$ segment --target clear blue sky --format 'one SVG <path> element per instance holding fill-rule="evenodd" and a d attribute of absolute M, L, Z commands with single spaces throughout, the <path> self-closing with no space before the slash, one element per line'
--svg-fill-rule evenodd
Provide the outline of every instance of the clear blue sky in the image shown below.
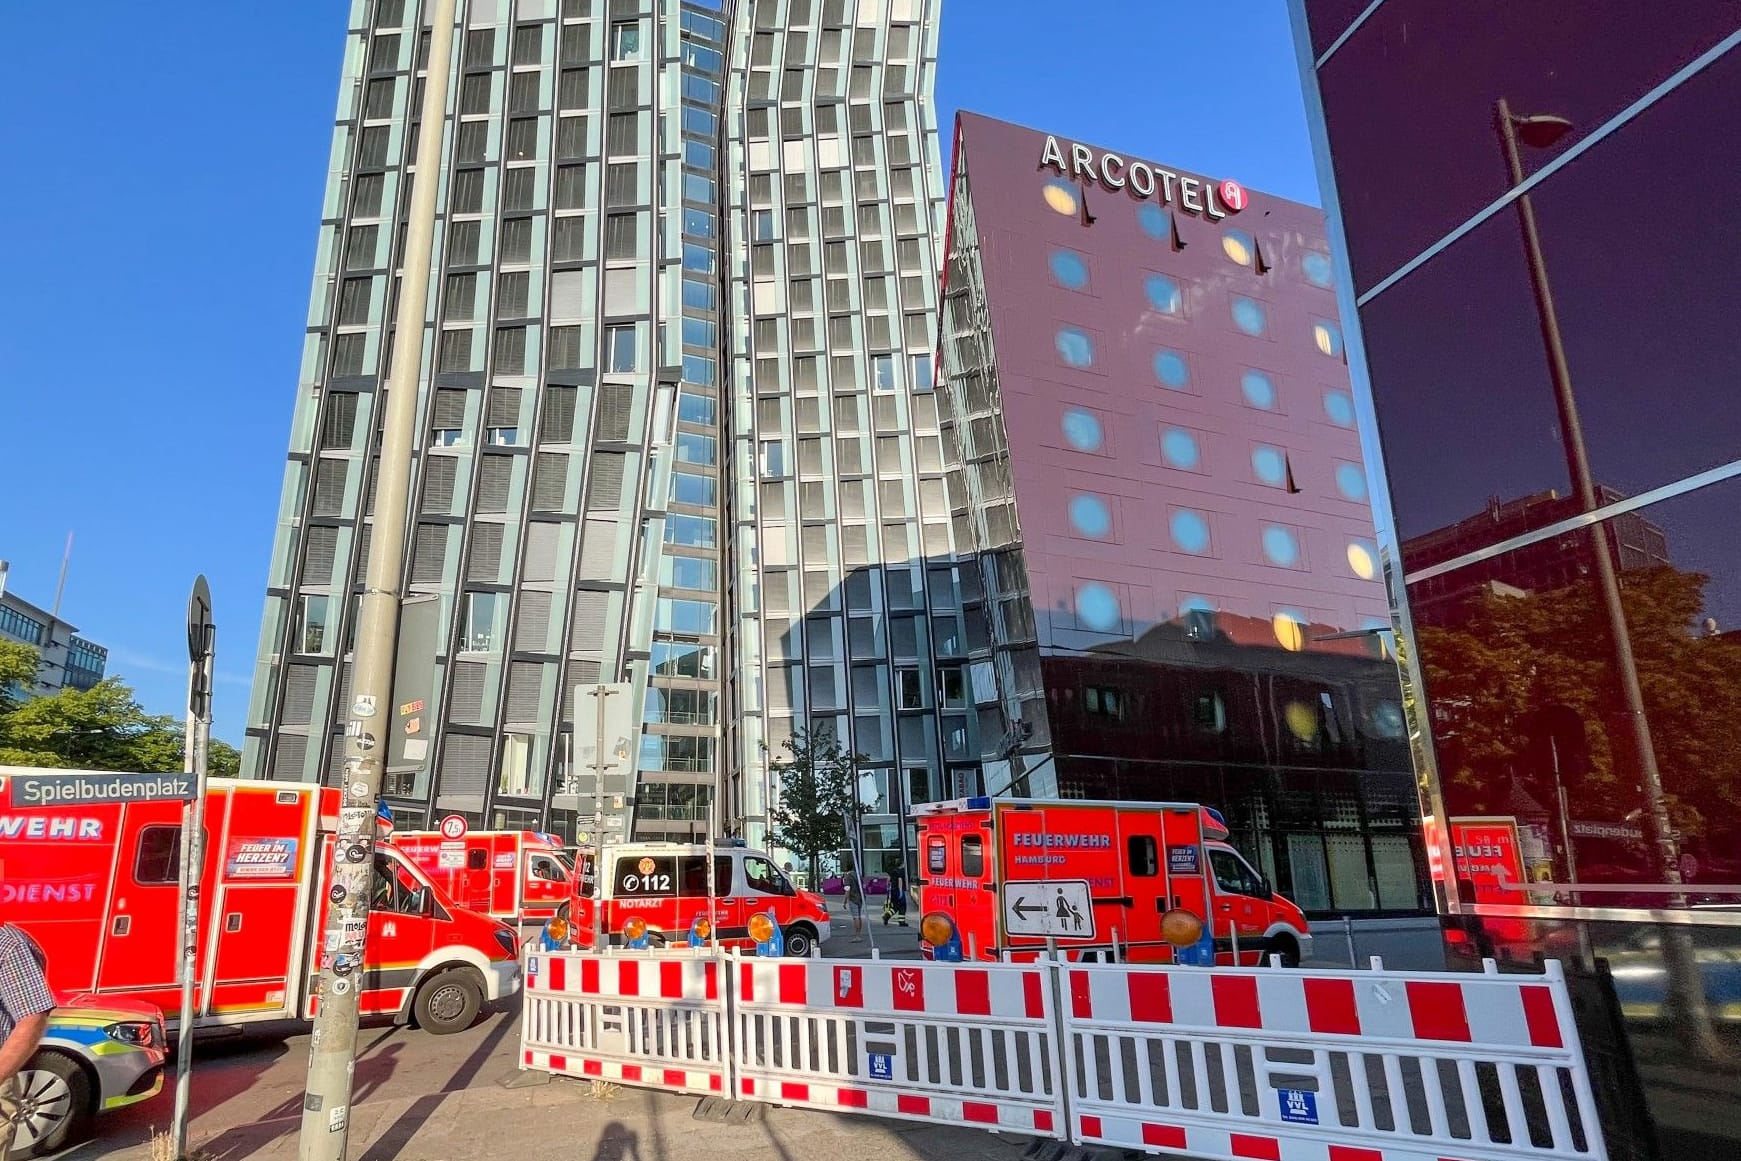
<path fill-rule="evenodd" d="M 62 613 L 110 651 L 110 671 L 131 682 L 150 711 L 181 713 L 185 688 L 184 603 L 195 575 L 210 577 L 220 627 L 216 734 L 239 744 L 252 672 L 297 373 L 348 4 L 341 0 L 270 4 L 199 0 L 147 5 L 101 0 L 83 6 L 72 30 L 56 5 L 18 5 L 7 15 L 8 41 L 21 46 L 78 42 L 78 53 L 17 52 L 0 75 L 0 155 L 11 160 L 0 194 L 9 275 L 0 285 L 0 397 L 4 401 L 0 557 L 11 561 L 11 589 L 40 605 L 52 602 L 66 533 L 77 533 Z M 1058 25 L 1059 5 L 1028 0 L 945 0 L 937 101 L 946 137 L 956 109 L 967 108 L 1310 202 L 1317 199 L 1283 0 L 1091 0 L 1069 6 L 1069 28 Z"/>

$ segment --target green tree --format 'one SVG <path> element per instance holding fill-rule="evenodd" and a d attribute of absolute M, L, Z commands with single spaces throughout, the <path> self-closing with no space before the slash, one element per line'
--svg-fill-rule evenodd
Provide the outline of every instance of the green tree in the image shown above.
<path fill-rule="evenodd" d="M 830 726 L 820 726 L 810 731 L 799 730 L 783 744 L 788 755 L 774 760 L 771 767 L 779 783 L 779 801 L 771 813 L 771 842 L 804 857 L 815 889 L 821 854 L 841 849 L 846 843 L 845 814 L 858 808 L 859 766 L 868 759 L 867 755 L 846 751 Z"/>
<path fill-rule="evenodd" d="M 88 690 L 65 688 L 45 697 L 19 698 L 14 688 L 34 685 L 39 659 L 34 649 L 0 642 L 0 765 L 157 773 L 179 771 L 184 765 L 184 723 L 171 715 L 148 715 L 121 678 L 108 677 Z M 213 776 L 233 776 L 239 772 L 240 756 L 236 748 L 214 738 L 210 746 L 208 769 Z"/>
<path fill-rule="evenodd" d="M 1540 782 L 1539 758 L 1526 743 L 1530 711 L 1549 703 L 1567 706 L 1584 722 L 1589 762 L 1579 785 L 1568 787 L 1579 818 L 1618 818 L 1641 804 L 1626 708 L 1620 696 L 1609 627 L 1593 583 L 1581 583 L 1522 596 L 1487 595 L 1457 628 L 1422 628 L 1419 635 L 1441 773 L 1454 813 L 1512 813 L 1503 807 L 1512 779 Z M 1671 819 L 1682 837 L 1697 840 L 1741 814 L 1741 653 L 1732 639 L 1697 635 L 1691 630 L 1703 607 L 1704 576 L 1667 567 L 1624 572 L 1622 602 Z"/>

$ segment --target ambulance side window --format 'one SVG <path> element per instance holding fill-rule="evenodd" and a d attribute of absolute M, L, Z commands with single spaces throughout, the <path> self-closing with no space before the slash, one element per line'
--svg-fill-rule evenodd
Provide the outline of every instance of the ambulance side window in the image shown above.
<path fill-rule="evenodd" d="M 545 855 L 534 855 L 529 862 L 530 874 L 533 879 L 552 882 L 565 882 L 568 878 L 568 874 L 556 859 Z"/>
<path fill-rule="evenodd" d="M 1263 887 L 1243 861 L 1228 851 L 1210 850 L 1211 864 L 1217 887 L 1221 892 L 1251 897 L 1262 897 L 1264 893 Z"/>
<path fill-rule="evenodd" d="M 1153 877 L 1159 873 L 1157 842 L 1153 836 L 1141 835 L 1133 835 L 1127 839 L 1127 851 L 1128 867 L 1131 874 L 1137 877 Z"/>
<path fill-rule="evenodd" d="M 467 851 L 467 870 L 480 870 L 487 869 L 487 851 L 481 848 L 473 848 Z"/>
<path fill-rule="evenodd" d="M 681 894 L 685 897 L 705 898 L 708 894 L 708 886 L 705 856 L 682 856 L 680 863 Z M 714 856 L 714 893 L 716 897 L 731 895 L 731 856 Z"/>
<path fill-rule="evenodd" d="M 927 873 L 932 874 L 943 874 L 946 870 L 946 844 L 944 839 L 940 837 L 933 837 L 928 840 L 927 849 Z"/>
<path fill-rule="evenodd" d="M 156 825 L 143 827 L 140 832 L 133 873 L 134 882 L 142 885 L 179 883 L 180 845 L 181 827 L 177 825 Z"/>
<path fill-rule="evenodd" d="M 615 894 L 619 896 L 652 896 L 677 894 L 675 861 L 671 856 L 649 857 L 629 855 L 618 858 L 616 865 Z"/>
<path fill-rule="evenodd" d="M 784 895 L 792 893 L 784 878 L 771 862 L 761 857 L 750 856 L 742 860 L 747 887 L 751 890 L 769 895 Z"/>
<path fill-rule="evenodd" d="M 963 877 L 972 878 L 980 877 L 984 871 L 983 842 L 981 835 L 963 835 L 961 842 L 961 872 Z"/>
<path fill-rule="evenodd" d="M 377 854 L 374 860 L 371 910 L 392 912 L 409 915 L 418 915 L 422 909 L 422 887 L 388 857 Z"/>

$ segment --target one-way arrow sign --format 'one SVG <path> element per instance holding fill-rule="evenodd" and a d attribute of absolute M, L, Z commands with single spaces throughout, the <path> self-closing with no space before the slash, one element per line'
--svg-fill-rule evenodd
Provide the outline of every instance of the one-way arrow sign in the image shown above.
<path fill-rule="evenodd" d="M 1087 880 L 1050 880 L 1005 883 L 1001 890 L 1005 933 L 1009 935 L 1094 940 L 1096 933 L 1096 923 Z"/>

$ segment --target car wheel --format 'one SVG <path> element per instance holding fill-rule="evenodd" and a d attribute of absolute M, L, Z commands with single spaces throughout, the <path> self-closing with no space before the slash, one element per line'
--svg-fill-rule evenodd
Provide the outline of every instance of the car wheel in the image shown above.
<path fill-rule="evenodd" d="M 815 933 L 806 925 L 795 925 L 787 929 L 784 940 L 786 956 L 798 958 L 809 958 L 816 943 Z"/>
<path fill-rule="evenodd" d="M 22 1157 L 35 1157 L 55 1153 L 89 1136 L 94 1118 L 94 1105 L 89 1077 L 74 1060 L 57 1052 L 45 1051 L 37 1054 L 18 1076 L 21 1111 L 14 1146 Z"/>
<path fill-rule="evenodd" d="M 425 1030 L 438 1035 L 454 1034 L 469 1028 L 475 1020 L 483 1004 L 483 990 L 474 972 L 463 969 L 451 969 L 431 977 L 420 986 L 415 997 L 413 1009 L 417 1024 Z"/>
<path fill-rule="evenodd" d="M 1300 967 L 1300 951 L 1298 943 L 1291 937 L 1283 935 L 1274 937 L 1267 941 L 1263 960 L 1267 966 L 1271 956 L 1280 956 L 1283 967 L 1294 968 Z"/>

